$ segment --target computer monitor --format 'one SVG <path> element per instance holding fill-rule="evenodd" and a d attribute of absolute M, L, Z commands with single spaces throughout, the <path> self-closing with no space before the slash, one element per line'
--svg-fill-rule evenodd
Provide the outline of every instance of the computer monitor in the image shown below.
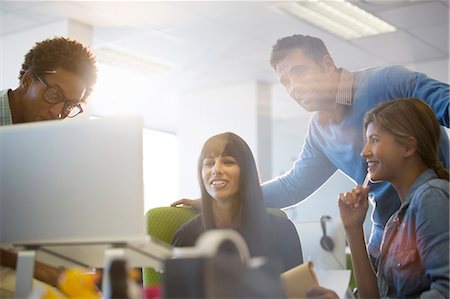
<path fill-rule="evenodd" d="M 143 202 L 143 185 L 142 120 L 136 116 L 56 121 L 49 121 L 0 127 L 0 240 L 2 244 L 26 245 L 74 242 L 119 242 L 142 239 L 146 236 Z"/>

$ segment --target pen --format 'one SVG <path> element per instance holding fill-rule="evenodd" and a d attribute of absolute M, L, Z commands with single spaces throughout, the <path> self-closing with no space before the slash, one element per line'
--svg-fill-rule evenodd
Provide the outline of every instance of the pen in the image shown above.
<path fill-rule="evenodd" d="M 368 171 L 367 174 L 362 185 L 363 188 L 366 188 L 367 187 L 370 180 L 370 174 Z"/>

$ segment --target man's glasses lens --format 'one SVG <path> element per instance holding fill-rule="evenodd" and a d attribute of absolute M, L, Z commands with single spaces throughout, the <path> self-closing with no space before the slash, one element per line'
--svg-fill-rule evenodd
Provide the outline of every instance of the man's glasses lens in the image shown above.
<path fill-rule="evenodd" d="M 67 117 L 71 118 L 74 117 L 79 114 L 83 111 L 80 105 L 79 104 L 74 106 L 72 105 L 68 105 L 66 104 L 64 108 L 64 111 L 67 116 Z"/>
<path fill-rule="evenodd" d="M 47 85 L 47 89 L 44 94 L 44 98 L 48 103 L 53 104 L 57 104 L 65 100 L 65 99 L 64 95 L 55 88 L 52 87 Z"/>
<path fill-rule="evenodd" d="M 62 112 L 65 116 L 71 118 L 83 112 L 83 110 L 80 104 L 74 105 L 69 103 L 66 99 L 64 95 L 57 89 L 49 85 L 45 79 L 38 76 L 36 76 L 40 82 L 41 81 L 46 87 L 46 89 L 44 93 L 44 100 L 50 104 L 57 104 L 63 102 L 65 102 Z"/>

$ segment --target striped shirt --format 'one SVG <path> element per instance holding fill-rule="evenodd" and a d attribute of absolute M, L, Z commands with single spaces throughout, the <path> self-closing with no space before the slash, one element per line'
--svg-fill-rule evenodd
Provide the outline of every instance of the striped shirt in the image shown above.
<path fill-rule="evenodd" d="M 337 104 L 334 108 L 335 116 L 333 116 L 328 113 L 324 113 L 319 110 L 319 123 L 324 127 L 329 125 L 332 123 L 338 123 L 341 121 L 340 117 L 335 117 L 339 114 L 342 118 L 344 114 L 345 115 L 352 105 L 353 92 L 353 74 L 345 68 L 339 68 L 340 76 L 339 83 L 336 95 L 335 103 Z"/>
<path fill-rule="evenodd" d="M 337 93 L 336 96 L 336 103 L 339 104 L 347 106 L 352 106 L 352 96 L 353 80 L 353 76 L 351 72 L 343 68 L 341 68 L 340 80 Z"/>
<path fill-rule="evenodd" d="M 12 118 L 11 111 L 9 103 L 8 93 L 9 89 L 4 90 L 0 91 L 0 126 L 8 125 L 12 125 Z"/>

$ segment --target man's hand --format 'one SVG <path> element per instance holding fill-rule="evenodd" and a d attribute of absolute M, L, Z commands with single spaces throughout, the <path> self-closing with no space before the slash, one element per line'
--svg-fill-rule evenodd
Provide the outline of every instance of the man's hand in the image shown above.
<path fill-rule="evenodd" d="M 327 289 L 319 286 L 317 287 L 313 287 L 308 289 L 306 293 L 306 297 L 308 298 L 325 299 L 337 299 L 339 298 L 335 292 L 329 289 Z"/>
<path fill-rule="evenodd" d="M 175 207 L 179 205 L 188 206 L 193 207 L 200 210 L 202 205 L 201 199 L 193 199 L 195 200 L 189 199 L 181 199 L 176 201 L 171 204 L 172 207 Z"/>

